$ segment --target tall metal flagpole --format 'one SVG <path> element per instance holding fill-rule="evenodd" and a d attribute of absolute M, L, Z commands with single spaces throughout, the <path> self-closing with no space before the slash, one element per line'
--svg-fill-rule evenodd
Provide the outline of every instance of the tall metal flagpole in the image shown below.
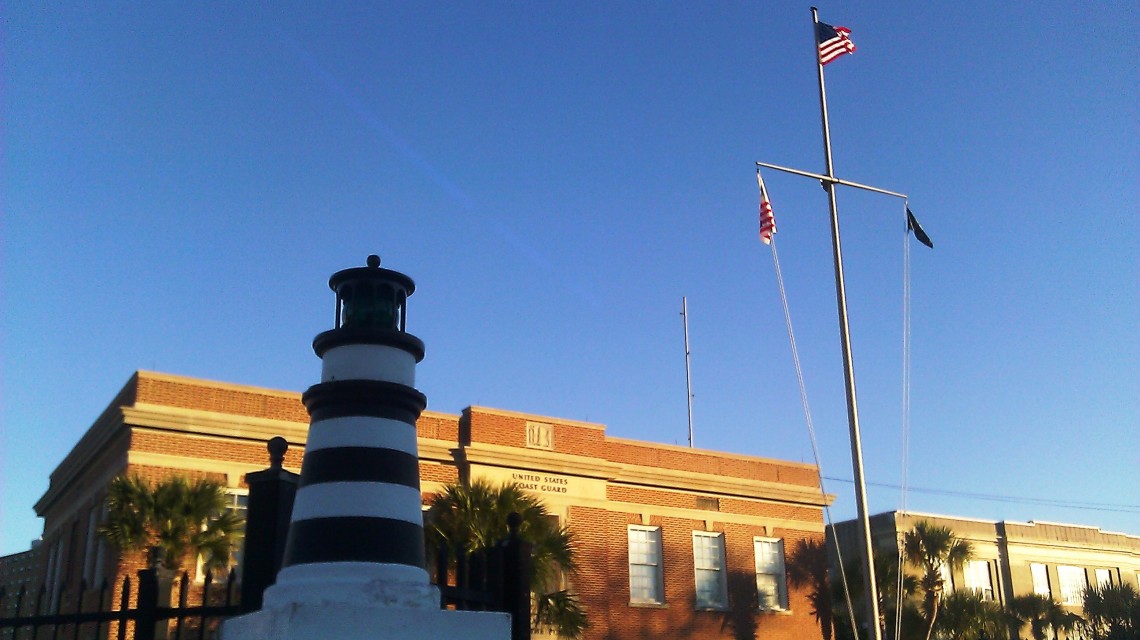
<path fill-rule="evenodd" d="M 818 36 L 818 9 L 811 7 L 813 26 L 812 33 L 813 47 L 816 51 L 826 171 L 825 185 L 829 199 L 836 290 L 843 359 L 855 489 L 859 524 L 862 535 L 861 551 L 864 559 L 864 593 L 868 594 L 867 603 L 869 640 L 881 640 L 881 635 L 877 588 L 875 578 L 870 527 L 866 497 L 866 492 L 853 366 L 845 294 L 840 237 L 835 189 L 836 185 L 831 150 L 823 66 L 819 57 Z"/>

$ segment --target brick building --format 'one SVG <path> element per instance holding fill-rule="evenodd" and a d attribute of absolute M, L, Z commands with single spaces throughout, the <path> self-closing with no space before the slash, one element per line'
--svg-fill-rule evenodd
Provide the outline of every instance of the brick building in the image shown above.
<path fill-rule="evenodd" d="M 820 486 L 816 468 L 811 465 L 608 437 L 602 425 L 471 406 L 458 415 L 425 411 L 417 423 L 422 493 L 426 497 L 447 483 L 476 478 L 516 482 L 536 493 L 575 536 L 580 572 L 571 582 L 590 618 L 586 638 L 624 639 L 661 635 L 671 638 L 818 638 L 822 633 L 808 601 L 814 585 L 788 579 L 797 565 L 808 566 L 824 535 Z M 279 434 L 291 443 L 284 466 L 298 472 L 310 420 L 299 394 L 148 372 L 137 372 L 51 475 L 49 489 L 34 507 L 45 523 L 38 555 L 39 575 L 51 586 L 112 579 L 117 583 L 138 568 L 141 558 L 119 557 L 95 535 L 106 487 L 114 476 L 129 472 L 151 480 L 176 474 L 213 477 L 225 483 L 235 509 L 244 507 L 244 474 L 266 467 L 266 441 Z"/>

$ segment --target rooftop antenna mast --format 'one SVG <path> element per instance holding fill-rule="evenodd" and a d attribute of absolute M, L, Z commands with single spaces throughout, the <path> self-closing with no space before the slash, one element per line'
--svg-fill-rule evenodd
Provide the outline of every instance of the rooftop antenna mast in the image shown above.
<path fill-rule="evenodd" d="M 681 315 L 683 320 L 684 334 L 685 367 L 686 375 L 687 398 L 688 412 L 688 439 L 690 448 L 694 447 L 692 403 L 693 396 L 691 386 L 690 353 L 687 317 L 687 299 L 683 295 L 682 302 L 682 308 Z"/>

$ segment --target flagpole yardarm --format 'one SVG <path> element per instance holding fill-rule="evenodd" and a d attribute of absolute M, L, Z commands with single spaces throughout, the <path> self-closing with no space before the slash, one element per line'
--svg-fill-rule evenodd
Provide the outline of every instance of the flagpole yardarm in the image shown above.
<path fill-rule="evenodd" d="M 816 52 L 817 67 L 826 173 L 825 187 L 828 192 L 837 304 L 843 362 L 857 511 L 861 537 L 860 549 L 864 562 L 864 591 L 866 595 L 867 623 L 870 640 L 882 640 L 869 518 L 854 374 L 846 300 L 839 225 L 835 190 L 836 186 L 831 149 L 823 66 L 819 38 L 818 10 L 812 6 L 813 36 L 813 48 Z"/>
<path fill-rule="evenodd" d="M 838 185 L 852 187 L 905 199 L 909 198 L 906 194 L 853 182 L 824 175 L 810 172 L 757 161 L 755 164 L 760 167 L 768 168 L 806 177 L 814 178 L 823 182 L 831 182 Z"/>

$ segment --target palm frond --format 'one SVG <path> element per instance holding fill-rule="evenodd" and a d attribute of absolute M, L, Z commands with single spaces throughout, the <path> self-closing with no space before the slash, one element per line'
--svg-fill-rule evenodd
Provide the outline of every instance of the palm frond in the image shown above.
<path fill-rule="evenodd" d="M 99 529 L 100 535 L 124 551 L 139 551 L 153 546 L 160 548 L 160 562 L 167 568 L 174 569 L 186 566 L 195 554 L 200 553 L 209 556 L 208 562 L 221 563 L 223 556 L 227 561 L 239 540 L 243 525 L 241 519 L 226 512 L 225 488 L 218 482 L 206 479 L 192 482 L 181 476 L 170 477 L 152 486 L 137 476 L 120 476 L 111 481 L 106 499 L 107 515 Z"/>
<path fill-rule="evenodd" d="M 575 609 L 584 618 L 576 598 L 567 592 L 559 591 L 565 578 L 573 576 L 577 568 L 573 538 L 568 528 L 559 525 L 539 498 L 512 483 L 494 485 L 486 480 L 476 479 L 467 484 L 448 485 L 429 499 L 425 522 L 425 535 L 428 556 L 434 562 L 438 547 L 442 546 L 453 556 L 460 552 L 471 554 L 493 547 L 509 536 L 508 520 L 513 512 L 522 516 L 517 535 L 531 545 L 531 591 L 535 596 L 537 620 L 545 620 L 562 635 L 575 638 Z"/>

